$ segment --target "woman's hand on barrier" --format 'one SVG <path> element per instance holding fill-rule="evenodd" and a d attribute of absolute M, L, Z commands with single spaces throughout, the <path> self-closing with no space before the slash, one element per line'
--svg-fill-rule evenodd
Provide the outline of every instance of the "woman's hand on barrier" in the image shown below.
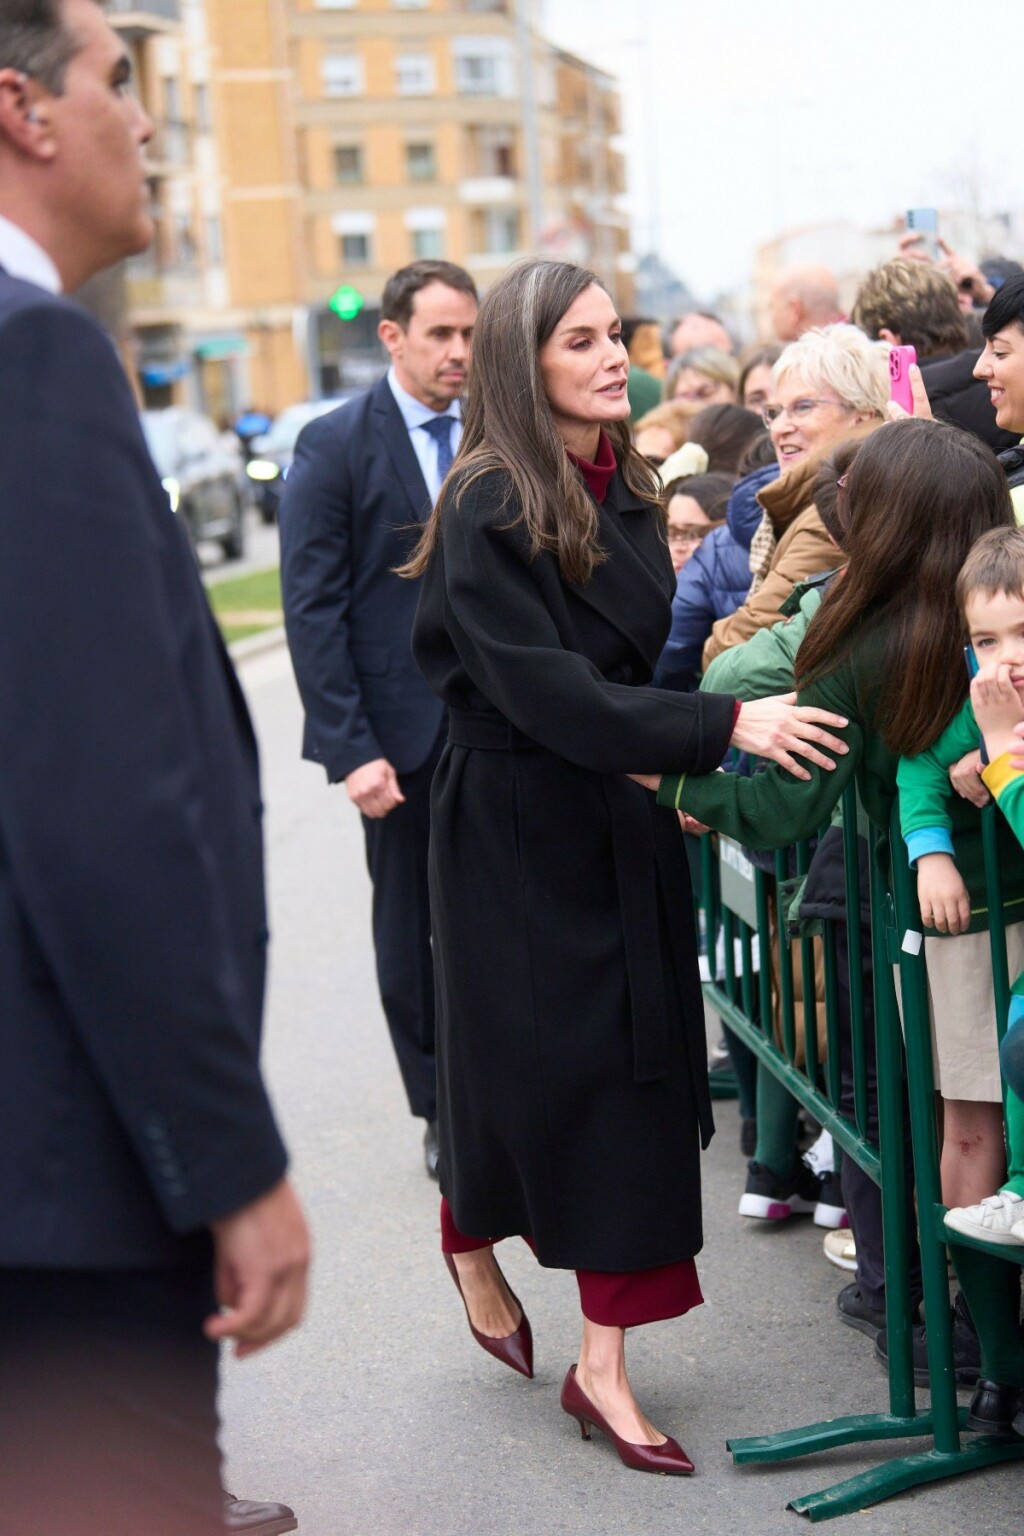
<path fill-rule="evenodd" d="M 979 750 L 974 749 L 949 767 L 949 775 L 953 791 L 980 809 L 989 803 L 990 796 L 980 776 L 984 764 Z"/>
<path fill-rule="evenodd" d="M 983 736 L 990 761 L 1015 748 L 1017 740 L 1014 728 L 1024 720 L 1024 706 L 1021 696 L 1024 684 L 1018 684 L 1013 680 L 1011 663 L 1005 662 L 984 664 L 971 682 L 971 702 L 977 724 Z"/>
<path fill-rule="evenodd" d="M 812 706 L 797 705 L 795 692 L 742 704 L 730 742 L 737 749 L 773 760 L 799 779 L 809 780 L 812 774 L 797 760 L 798 756 L 828 771 L 834 770 L 836 763 L 826 752 L 845 754 L 849 750 L 847 744 L 822 727 L 842 728 L 848 725 L 847 718 Z M 816 743 L 827 750 L 820 751 Z"/>
<path fill-rule="evenodd" d="M 952 857 L 944 853 L 922 855 L 918 862 L 918 895 L 922 924 L 943 933 L 956 934 L 966 932 L 970 922 L 970 898 L 961 875 Z"/>

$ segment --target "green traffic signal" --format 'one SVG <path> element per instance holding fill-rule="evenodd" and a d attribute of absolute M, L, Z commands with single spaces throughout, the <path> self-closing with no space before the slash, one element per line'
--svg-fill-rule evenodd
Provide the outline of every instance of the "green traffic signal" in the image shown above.
<path fill-rule="evenodd" d="M 328 306 L 342 321 L 354 320 L 362 310 L 364 303 L 363 295 L 351 285 L 345 284 L 338 287 L 328 301 Z"/>

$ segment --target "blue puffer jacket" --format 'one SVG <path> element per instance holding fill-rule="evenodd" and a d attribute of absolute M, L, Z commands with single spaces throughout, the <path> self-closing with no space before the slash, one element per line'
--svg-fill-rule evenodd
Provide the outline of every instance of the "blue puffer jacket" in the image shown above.
<path fill-rule="evenodd" d="M 779 477 L 778 466 L 770 465 L 754 470 L 736 485 L 729 500 L 725 526 L 716 527 L 707 535 L 680 572 L 672 610 L 672 628 L 654 677 L 654 685 L 678 691 L 694 691 L 700 680 L 702 650 L 716 621 L 734 612 L 746 599 L 750 585 L 749 546 L 764 513 L 756 498 L 759 490 Z"/>

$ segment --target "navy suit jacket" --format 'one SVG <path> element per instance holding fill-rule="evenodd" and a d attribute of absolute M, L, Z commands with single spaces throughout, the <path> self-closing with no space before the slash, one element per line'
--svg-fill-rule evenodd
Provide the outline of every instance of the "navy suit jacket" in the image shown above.
<path fill-rule="evenodd" d="M 408 559 L 430 509 L 430 498 L 408 430 L 385 378 L 365 394 L 310 423 L 299 436 L 280 511 L 283 592 L 289 647 L 305 711 L 304 756 L 322 763 L 332 783 L 369 761 L 386 757 L 400 775 L 423 765 L 439 733 L 445 708 L 423 679 L 412 657 L 411 640 L 420 583 L 396 577 L 393 569 Z"/>
<path fill-rule="evenodd" d="M 258 1066 L 266 937 L 257 756 L 244 700 L 210 615 L 190 549 L 149 458 L 128 383 L 107 334 L 75 304 L 0 274 L 0 1265 L 73 1268 L 137 1267 L 183 1262 L 209 1249 L 208 1222 L 248 1203 L 282 1177 L 286 1159 Z"/>

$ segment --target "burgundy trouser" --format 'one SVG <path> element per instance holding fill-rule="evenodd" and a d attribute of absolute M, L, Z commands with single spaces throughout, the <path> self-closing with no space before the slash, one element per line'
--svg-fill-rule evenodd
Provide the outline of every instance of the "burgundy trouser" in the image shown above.
<path fill-rule="evenodd" d="M 587 1320 L 600 1325 L 627 1328 L 679 1316 L 704 1302 L 693 1258 L 679 1262 L 631 1272 L 619 1273 L 585 1270 L 576 1270 L 583 1315 Z M 458 1230 L 447 1200 L 441 1196 L 441 1246 L 444 1253 L 454 1254 L 476 1251 L 502 1241 L 502 1237 L 480 1239 L 467 1237 Z M 533 1248 L 532 1238 L 525 1234 L 518 1234 Z"/>

